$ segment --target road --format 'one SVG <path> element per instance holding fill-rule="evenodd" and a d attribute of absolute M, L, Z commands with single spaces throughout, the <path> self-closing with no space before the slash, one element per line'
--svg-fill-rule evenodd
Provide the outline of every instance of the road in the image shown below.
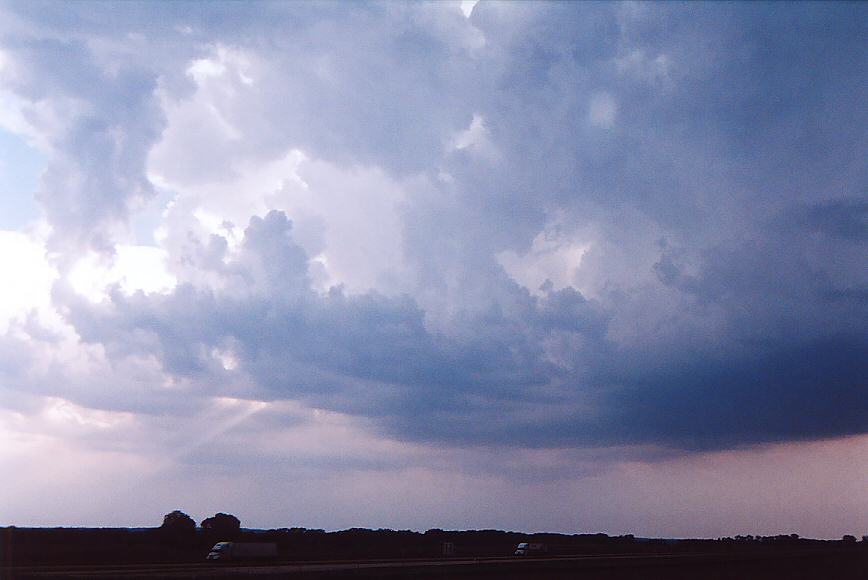
<path fill-rule="evenodd" d="M 656 554 L 589 555 L 536 558 L 484 558 L 462 559 L 357 561 L 353 562 L 287 562 L 252 565 L 217 565 L 213 563 L 62 566 L 37 566 L 0 569 L 1 580 L 74 579 L 152 579 L 253 578 L 325 579 L 354 578 L 424 578 L 433 579 L 488 578 L 492 579 L 547 578 L 604 578 L 608 579 L 657 578 L 839 578 L 843 579 L 868 577 L 868 551 L 848 552 L 785 552 L 746 554 Z"/>

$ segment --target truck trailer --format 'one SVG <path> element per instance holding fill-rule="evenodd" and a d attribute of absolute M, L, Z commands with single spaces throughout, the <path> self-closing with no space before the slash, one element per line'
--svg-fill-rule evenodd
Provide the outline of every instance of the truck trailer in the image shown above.
<path fill-rule="evenodd" d="M 543 543 L 535 543 L 523 542 L 518 544 L 514 553 L 515 556 L 543 556 L 548 554 L 549 550 L 547 545 Z"/>
<path fill-rule="evenodd" d="M 278 553 L 276 543 L 248 542 L 218 542 L 212 548 L 206 558 L 207 560 L 226 561 L 261 560 L 277 558 Z"/>

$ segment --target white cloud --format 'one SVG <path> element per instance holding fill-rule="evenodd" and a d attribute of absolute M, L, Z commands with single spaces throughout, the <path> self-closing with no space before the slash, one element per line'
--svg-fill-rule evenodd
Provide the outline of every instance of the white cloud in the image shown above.
<path fill-rule="evenodd" d="M 479 0 L 460 0 L 460 8 L 465 17 L 469 18 L 471 15 L 474 7 L 475 7 Z"/>
<path fill-rule="evenodd" d="M 218 56 L 214 58 L 197 59 L 191 64 L 187 70 L 187 74 L 189 75 L 200 85 L 204 84 L 209 78 L 222 76 L 226 71 L 226 67 L 221 56 L 225 56 L 225 49 L 222 55 L 218 49 Z"/>
<path fill-rule="evenodd" d="M 29 103 L 14 93 L 0 88 L 0 128 L 24 137 L 29 145 L 35 147 L 44 152 L 50 151 L 50 144 L 44 133 L 34 125 L 33 120 L 45 108 Z"/>
<path fill-rule="evenodd" d="M 557 290 L 572 286 L 587 294 L 589 289 L 583 286 L 577 276 L 578 271 L 582 265 L 582 259 L 591 247 L 591 243 L 574 238 L 571 232 L 565 231 L 562 217 L 551 220 L 545 228 L 534 237 L 529 248 L 522 254 L 509 250 L 497 253 L 497 260 L 514 280 L 535 294 L 543 295 L 540 289 L 547 280 L 552 283 L 552 288 Z"/>
<path fill-rule="evenodd" d="M 150 293 L 164 293 L 175 287 L 177 281 L 167 268 L 167 254 L 164 250 L 151 246 L 117 245 L 115 256 L 106 256 L 92 252 L 78 259 L 72 267 L 68 279 L 73 288 L 80 294 L 95 302 L 103 300 L 112 286 L 117 285 L 125 292 L 129 294 L 139 291 Z"/>
<path fill-rule="evenodd" d="M 46 312 L 51 306 L 50 292 L 52 284 L 58 275 L 56 271 L 47 261 L 45 248 L 43 244 L 23 233 L 7 231 L 0 231 L 0 270 L 3 274 L 4 281 L 0 288 L 0 335 L 7 330 L 11 321 L 24 319 L 31 311 Z"/>
<path fill-rule="evenodd" d="M 311 158 L 299 150 L 292 150 L 274 160 L 239 164 L 231 178 L 215 182 L 206 177 L 202 182 L 171 183 L 160 177 L 161 182 L 179 193 L 169 213 L 170 219 L 161 236 L 170 251 L 178 253 L 188 241 L 188 232 L 200 229 L 204 236 L 215 234 L 228 240 L 230 256 L 240 241 L 241 229 L 253 215 L 262 215 L 273 209 L 284 211 L 293 222 L 293 238 L 304 248 L 316 267 L 314 273 L 317 289 L 324 291 L 333 285 L 344 284 L 351 292 L 363 292 L 373 288 L 391 293 L 403 267 L 400 210 L 412 181 L 406 184 L 396 180 L 377 167 L 354 166 L 344 167 Z M 152 158 L 151 170 L 156 176 L 163 169 L 158 158 Z M 198 226 L 192 229 L 187 212 L 198 221 Z M 163 147 L 178 146 L 164 142 Z"/>
<path fill-rule="evenodd" d="M 612 127 L 615 123 L 617 115 L 617 105 L 613 97 L 604 91 L 593 95 L 589 101 L 588 118 L 589 122 L 594 126 L 607 129 Z"/>
<path fill-rule="evenodd" d="M 67 432 L 71 429 L 92 430 L 105 430 L 117 427 L 121 423 L 133 420 L 133 415 L 129 413 L 106 411 L 86 408 L 59 397 L 46 397 L 44 406 L 39 418 L 49 423 L 48 430 L 54 430 L 58 429 Z"/>
<path fill-rule="evenodd" d="M 497 154 L 496 148 L 490 139 L 490 136 L 485 124 L 483 116 L 479 114 L 474 114 L 468 127 L 457 134 L 454 138 L 451 145 L 455 150 L 467 150 L 489 160 L 496 158 Z"/>
<path fill-rule="evenodd" d="M 316 259 L 320 259 L 325 269 L 325 278 L 319 282 L 320 289 L 344 283 L 350 292 L 365 292 L 373 288 L 389 294 L 401 289 L 399 281 L 404 277 L 404 266 L 401 209 L 407 198 L 407 190 L 414 188 L 413 180 L 403 183 L 394 179 L 379 168 L 359 166 L 344 168 L 322 161 L 309 159 L 302 162 L 297 169 L 301 180 L 286 180 L 282 189 L 269 199 L 269 205 L 275 209 L 285 210 L 294 224 L 294 238 Z"/>
<path fill-rule="evenodd" d="M 670 57 L 664 52 L 650 58 L 643 49 L 635 48 L 628 51 L 622 56 L 616 58 L 615 62 L 618 72 L 625 75 L 630 75 L 644 82 L 650 83 L 658 86 L 662 86 L 669 81 L 672 63 Z"/>

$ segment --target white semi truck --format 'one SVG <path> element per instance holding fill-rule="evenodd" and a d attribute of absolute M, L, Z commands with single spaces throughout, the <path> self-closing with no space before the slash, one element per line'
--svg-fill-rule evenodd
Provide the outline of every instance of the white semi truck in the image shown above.
<path fill-rule="evenodd" d="M 533 543 L 523 542 L 518 544 L 514 553 L 515 556 L 543 556 L 548 554 L 548 546 L 543 543 Z"/>
<path fill-rule="evenodd" d="M 207 560 L 228 561 L 251 560 L 263 560 L 276 558 L 278 554 L 276 543 L 252 542 L 219 542 L 212 547 L 206 558 Z"/>

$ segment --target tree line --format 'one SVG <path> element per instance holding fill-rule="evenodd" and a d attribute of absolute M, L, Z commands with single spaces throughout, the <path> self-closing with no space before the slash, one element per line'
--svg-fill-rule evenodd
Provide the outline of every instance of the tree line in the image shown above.
<path fill-rule="evenodd" d="M 200 527 L 207 537 L 216 541 L 231 541 L 237 539 L 241 533 L 241 522 L 236 516 L 221 512 L 203 520 Z M 160 530 L 168 537 L 181 539 L 194 536 L 197 530 L 196 522 L 192 517 L 180 510 L 174 510 L 164 516 Z"/>
<path fill-rule="evenodd" d="M 0 566 L 36 564 L 164 562 L 193 562 L 202 560 L 214 544 L 220 541 L 265 542 L 276 543 L 281 560 L 294 561 L 324 559 L 341 560 L 445 557 L 444 544 L 451 544 L 455 550 L 448 555 L 459 557 L 511 556 L 519 542 L 537 542 L 549 545 L 554 553 L 569 554 L 665 553 L 680 552 L 750 552 L 771 550 L 868 549 L 868 540 L 858 541 L 851 535 L 835 541 L 805 539 L 795 534 L 772 536 L 738 536 L 713 540 L 677 540 L 636 538 L 631 535 L 611 536 L 603 533 L 587 534 L 526 533 L 497 530 L 451 530 L 433 529 L 423 532 L 404 530 L 353 528 L 334 532 L 296 527 L 265 530 L 244 529 L 236 516 L 221 512 L 205 519 L 198 525 L 194 519 L 179 509 L 163 516 L 161 526 L 146 528 L 0 528 Z"/>

